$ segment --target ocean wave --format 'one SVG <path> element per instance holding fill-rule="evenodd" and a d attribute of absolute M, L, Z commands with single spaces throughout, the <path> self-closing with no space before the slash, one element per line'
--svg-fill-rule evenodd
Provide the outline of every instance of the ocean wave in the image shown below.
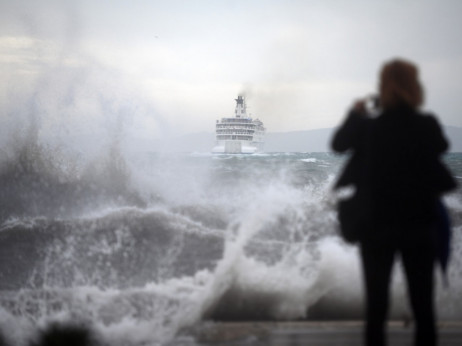
<path fill-rule="evenodd" d="M 317 161 L 317 159 L 315 158 L 308 158 L 304 159 L 301 159 L 302 162 L 312 163 L 316 163 Z"/>
<path fill-rule="evenodd" d="M 76 163 L 56 164 L 57 156 L 42 145 L 20 157 L 21 149 L 1 161 L 0 180 L 10 188 L 1 191 L 0 200 L 3 205 L 0 236 L 0 320 L 12 320 L 28 330 L 56 321 L 83 320 L 90 323 L 104 338 L 116 345 L 136 345 L 143 342 L 152 344 L 166 342 L 182 330 L 207 320 L 236 320 L 361 319 L 363 309 L 360 266 L 356 248 L 343 244 L 339 237 L 332 186 L 344 160 L 328 153 L 270 153 L 263 155 L 231 156 L 192 154 L 143 154 L 127 157 L 115 149 L 106 151 L 99 159 Z M 462 319 L 462 309 L 460 292 L 462 259 L 461 247 L 462 195 L 458 190 L 444 198 L 453 222 L 453 253 L 449 269 L 450 289 L 444 290 L 438 274 L 437 306 L 440 319 Z M 399 265 L 394 273 L 392 318 L 401 318 L 409 313 L 403 276 Z M 24 339 L 32 334 L 17 332 Z"/>

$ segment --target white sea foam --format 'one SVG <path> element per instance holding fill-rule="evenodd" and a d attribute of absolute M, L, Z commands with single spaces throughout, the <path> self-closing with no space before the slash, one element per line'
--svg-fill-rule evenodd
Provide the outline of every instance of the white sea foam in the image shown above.
<path fill-rule="evenodd" d="M 317 160 L 316 158 L 307 158 L 305 159 L 301 159 L 302 162 L 314 163 L 318 161 Z"/>
<path fill-rule="evenodd" d="M 160 344 L 172 339 L 177 333 L 206 319 L 259 319 L 288 320 L 304 318 L 362 318 L 362 280 L 357 248 L 344 244 L 336 234 L 335 199 L 330 192 L 340 163 L 335 156 L 310 154 L 273 154 L 266 156 L 152 155 L 127 161 L 128 179 L 120 193 L 128 195 L 133 190 L 139 194 L 146 205 L 134 205 L 129 198 L 118 199 L 116 194 L 98 195 L 98 206 L 61 218 L 42 216 L 11 217 L 9 222 L 2 224 L 7 236 L 16 231 L 24 233 L 29 241 L 40 241 L 40 253 L 28 254 L 31 262 L 23 267 L 29 271 L 9 281 L 20 285 L 19 289 L 1 293 L 0 303 L 5 324 L 15 321 L 29 332 L 15 332 L 18 346 L 32 335 L 36 327 L 46 325 L 53 321 L 87 320 L 101 337 L 115 345 Z M 455 219 L 453 259 L 449 272 L 451 287 L 444 290 L 438 280 L 438 309 L 440 318 L 462 318 L 460 298 L 462 255 L 459 250 L 461 201 L 459 191 L 444 198 Z M 401 318 L 409 313 L 404 280 L 401 269 L 396 269 L 392 288 L 393 302 L 391 317 Z M 19 251 L 20 247 L 7 237 L 8 246 Z M 315 169 L 307 173 L 305 161 Z M 33 237 L 38 231 L 42 237 Z"/>

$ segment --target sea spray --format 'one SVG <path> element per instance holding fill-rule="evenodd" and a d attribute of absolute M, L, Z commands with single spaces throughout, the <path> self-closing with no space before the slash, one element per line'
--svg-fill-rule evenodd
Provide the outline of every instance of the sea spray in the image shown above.
<path fill-rule="evenodd" d="M 362 319 L 362 278 L 357 249 L 339 240 L 334 202 L 329 191 L 344 159 L 329 153 L 267 153 L 256 155 L 212 155 L 208 153 L 160 153 L 152 138 L 171 133 L 168 122 L 158 110 L 150 95 L 146 96 L 128 78 L 73 50 L 71 56 L 60 50 L 49 62 L 21 79 L 22 88 L 9 88 L 3 101 L 0 134 L 0 236 L 0 329 L 12 345 L 25 346 L 41 330 L 55 323 L 85 322 L 108 344 L 118 346 L 160 345 L 175 341 L 178 334 L 191 335 L 189 328 L 210 320 L 233 320 Z M 439 316 L 442 320 L 462 318 L 461 290 L 462 282 L 462 193 L 459 189 L 445 199 L 453 221 L 453 243 L 448 288 L 442 287 L 438 274 L 437 305 Z M 394 270 L 392 319 L 401 319 L 409 314 L 404 277 L 398 264 Z M 448 154 L 446 159 L 455 176 L 462 177 L 461 154 Z M 32 41 L 40 50 L 43 42 Z"/>
<path fill-rule="evenodd" d="M 120 150 L 120 157 L 126 164 L 111 166 L 124 172 L 123 188 L 104 183 L 106 168 L 93 170 L 91 174 L 68 175 L 60 170 L 46 169 L 38 176 L 52 172 L 49 185 L 39 185 L 42 197 L 65 181 L 70 191 L 84 191 L 90 208 L 80 208 L 82 204 L 70 194 L 61 196 L 70 213 L 48 214 L 45 207 L 52 201 L 42 198 L 44 210 L 40 213 L 13 213 L 2 224 L 0 232 L 2 289 L 0 300 L 2 318 L 25 328 L 14 332 L 18 345 L 33 334 L 35 329 L 56 321 L 86 320 L 101 337 L 114 345 L 165 344 L 180 335 L 190 335 L 190 328 L 209 320 L 362 319 L 362 280 L 357 248 L 346 244 L 338 236 L 334 205 L 330 191 L 339 163 L 338 158 L 329 154 L 294 153 L 223 157 L 181 154 L 162 155 L 147 153 L 128 157 Z M 460 226 L 461 196 L 459 191 L 445 198 L 454 222 L 453 255 L 449 270 L 450 287 L 444 290 L 438 282 L 437 305 L 441 319 L 456 319 L 462 316 L 462 307 L 458 306 L 461 281 Z M 392 290 L 393 300 L 392 318 L 401 319 L 409 315 L 404 277 L 396 265 Z M 110 161 L 111 153 L 106 151 L 99 167 L 108 167 L 103 161 Z M 144 203 L 128 198 L 133 193 Z M 17 162 L 13 155 L 8 162 Z"/>
<path fill-rule="evenodd" d="M 306 195 L 302 191 L 278 185 L 270 185 L 262 195 L 254 195 L 254 203 L 248 205 L 240 220 L 227 231 L 228 236 L 222 260 L 218 264 L 213 274 L 212 280 L 201 294 L 202 298 L 196 300 L 203 303 L 197 308 L 201 309 L 193 314 L 193 320 L 198 320 L 199 317 L 217 319 L 297 319 L 305 317 L 307 308 L 317 300 L 323 289 L 313 287 L 318 272 L 316 268 L 316 253 L 313 253 L 314 246 L 307 241 L 310 237 L 300 236 L 302 232 L 308 230 L 296 229 L 304 224 L 298 220 L 303 214 L 296 211 Z M 290 247 L 281 261 L 270 260 L 274 265 L 269 265 L 263 261 L 251 257 L 252 250 L 245 249 L 257 234 L 264 237 L 265 233 L 268 229 L 274 231 L 273 225 L 287 214 L 292 215 L 292 223 L 286 223 L 287 229 L 282 230 L 290 240 L 291 235 L 298 233 L 297 237 L 287 244 L 279 243 L 284 247 Z"/>

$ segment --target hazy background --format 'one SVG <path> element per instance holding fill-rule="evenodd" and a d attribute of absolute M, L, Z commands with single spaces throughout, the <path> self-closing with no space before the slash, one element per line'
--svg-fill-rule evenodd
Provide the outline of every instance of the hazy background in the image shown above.
<path fill-rule="evenodd" d="M 382 1 L 344 0 L 278 1 L 274 0 L 234 1 L 144 1 L 0 0 L 0 96 L 1 138 L 13 127 L 20 128 L 33 121 L 41 139 L 89 144 L 88 140 L 116 134 L 128 142 L 143 143 L 154 150 L 169 146 L 167 140 L 196 133 L 213 133 L 216 119 L 233 114 L 235 97 L 240 93 L 247 95 L 250 113 L 264 121 L 269 133 L 332 128 L 338 125 L 353 100 L 376 90 L 378 69 L 385 60 L 398 56 L 413 60 L 420 66 L 427 96 L 425 109 L 436 112 L 444 125 L 462 127 L 462 85 L 461 0 L 394 0 Z"/>

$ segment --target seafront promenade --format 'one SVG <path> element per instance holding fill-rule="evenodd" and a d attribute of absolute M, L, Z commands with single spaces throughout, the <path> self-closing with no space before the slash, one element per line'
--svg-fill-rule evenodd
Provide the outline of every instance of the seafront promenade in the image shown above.
<path fill-rule="evenodd" d="M 191 345 L 230 346 L 239 345 L 270 346 L 362 346 L 362 333 L 363 323 L 358 321 L 330 321 L 328 322 L 247 322 L 225 323 L 214 323 L 206 324 L 197 330 L 194 341 L 179 338 L 170 346 Z M 457 346 L 462 345 L 462 321 L 452 322 L 439 322 L 439 346 Z M 400 322 L 390 322 L 388 329 L 389 346 L 412 346 L 413 325 Z"/>

